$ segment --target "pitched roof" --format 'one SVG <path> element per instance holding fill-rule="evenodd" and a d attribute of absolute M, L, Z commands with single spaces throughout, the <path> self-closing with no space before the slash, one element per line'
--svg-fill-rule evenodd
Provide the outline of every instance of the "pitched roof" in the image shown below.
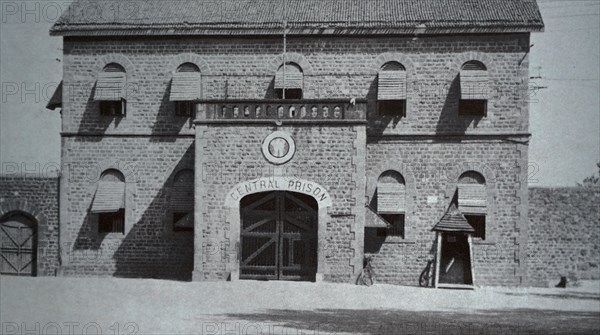
<path fill-rule="evenodd" d="M 50 30 L 52 35 L 136 35 L 159 34 L 163 35 L 200 34 L 228 35 L 233 34 L 281 34 L 284 12 L 290 34 L 391 34 L 477 32 L 526 32 L 543 30 L 543 22 L 536 0 L 151 0 L 139 1 L 117 0 L 76 0 Z M 284 10 L 283 2 L 287 3 Z"/>
<path fill-rule="evenodd" d="M 474 228 L 470 225 L 462 213 L 458 209 L 454 203 L 451 206 L 442 218 L 434 227 L 432 230 L 436 231 L 457 232 L 464 232 L 473 233 L 475 232 Z"/>

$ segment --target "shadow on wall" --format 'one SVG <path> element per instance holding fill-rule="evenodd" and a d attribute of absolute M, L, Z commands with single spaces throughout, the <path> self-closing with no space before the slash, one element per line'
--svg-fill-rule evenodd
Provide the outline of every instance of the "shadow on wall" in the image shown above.
<path fill-rule="evenodd" d="M 171 83 L 169 82 L 166 87 L 164 93 L 157 111 L 151 113 L 156 115 L 156 119 L 152 125 L 152 135 L 171 134 L 180 132 L 184 126 L 190 127 L 193 121 L 191 117 L 179 116 L 175 115 L 175 103 L 170 100 L 170 95 Z M 150 141 L 157 142 L 162 142 L 167 141 L 174 142 L 178 138 L 174 137 L 160 138 L 152 137 Z"/>
<path fill-rule="evenodd" d="M 471 125 L 476 128 L 483 117 L 481 116 L 459 116 L 459 103 L 461 95 L 460 79 L 460 75 L 457 75 L 451 83 L 436 126 L 436 134 L 443 134 L 449 132 L 453 134 L 464 135 Z"/>
<path fill-rule="evenodd" d="M 380 140 L 385 130 L 390 126 L 395 129 L 404 116 L 398 116 L 398 117 L 382 115 L 379 114 L 377 101 L 378 97 L 378 78 L 372 81 L 367 94 L 368 103 L 367 107 L 368 113 L 367 118 L 369 133 L 368 143 L 375 143 Z"/>
<path fill-rule="evenodd" d="M 134 222 L 132 227 L 125 237 L 121 240 L 114 253 L 113 258 L 116 269 L 113 276 L 131 278 L 147 278 L 181 280 L 191 281 L 194 254 L 193 249 L 194 235 L 193 231 L 174 231 L 170 217 L 171 213 L 169 209 L 169 193 L 175 176 L 181 169 L 193 169 L 194 146 L 192 143 L 170 175 L 166 177 L 158 192 L 146 208 L 138 221 Z M 89 209 L 84 224 L 80 230 L 75 245 L 74 250 L 89 250 L 101 252 L 103 243 L 106 239 L 106 234 L 99 234 L 94 231 L 97 227 L 92 219 Z M 137 192 L 145 190 L 137 181 Z"/>
<path fill-rule="evenodd" d="M 118 126 L 123 118 L 123 116 L 106 116 L 100 115 L 100 103 L 94 99 L 96 88 L 96 84 L 95 84 L 89 95 L 85 101 L 87 101 L 78 127 L 78 132 L 92 132 L 105 133 L 114 120 L 116 128 Z M 89 137 L 96 141 L 101 141 L 103 137 L 100 136 L 96 137 Z M 78 100 L 79 97 L 73 97 L 73 101 Z M 76 92 L 71 93 L 76 95 Z M 85 94 L 85 91 L 80 94 Z M 87 141 L 90 139 L 84 139 Z"/>

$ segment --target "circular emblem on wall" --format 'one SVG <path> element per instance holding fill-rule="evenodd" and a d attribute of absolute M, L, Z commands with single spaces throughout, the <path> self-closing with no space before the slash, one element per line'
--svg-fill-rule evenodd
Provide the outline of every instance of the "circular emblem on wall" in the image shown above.
<path fill-rule="evenodd" d="M 295 143 L 291 135 L 285 132 L 280 131 L 276 131 L 265 138 L 263 142 L 262 149 L 263 154 L 266 159 L 270 162 L 277 165 L 284 164 L 291 160 L 294 155 L 296 150 Z"/>

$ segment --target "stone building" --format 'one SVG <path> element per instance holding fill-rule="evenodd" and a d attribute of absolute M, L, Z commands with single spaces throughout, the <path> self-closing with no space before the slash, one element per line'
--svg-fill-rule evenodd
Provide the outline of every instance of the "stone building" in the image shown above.
<path fill-rule="evenodd" d="M 416 1 L 394 0 L 211 0 L 203 1 L 77 1 L 51 29 L 51 35 L 64 37 L 63 86 L 49 107 L 62 107 L 62 172 L 60 180 L 60 273 L 67 275 L 102 275 L 203 280 L 230 280 L 251 279 L 355 282 L 368 257 L 379 281 L 410 286 L 527 285 L 528 198 L 527 182 L 529 121 L 527 97 L 530 33 L 544 30 L 536 1 L 512 0 L 424 0 Z"/>

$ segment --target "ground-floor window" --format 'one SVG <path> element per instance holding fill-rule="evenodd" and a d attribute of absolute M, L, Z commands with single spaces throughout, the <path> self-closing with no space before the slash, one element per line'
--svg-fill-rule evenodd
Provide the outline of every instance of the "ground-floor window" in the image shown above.
<path fill-rule="evenodd" d="M 124 224 L 125 212 L 123 208 L 118 211 L 113 213 L 98 213 L 98 233 L 124 233 Z"/>
<path fill-rule="evenodd" d="M 390 228 L 384 229 L 386 228 L 378 229 L 377 234 L 380 237 L 395 236 L 403 238 L 405 237 L 405 214 L 379 214 L 388 224 Z"/>
<path fill-rule="evenodd" d="M 486 216 L 484 215 L 465 215 L 465 217 L 471 226 L 472 226 L 475 231 L 473 237 L 478 238 L 482 240 L 486 240 Z"/>

